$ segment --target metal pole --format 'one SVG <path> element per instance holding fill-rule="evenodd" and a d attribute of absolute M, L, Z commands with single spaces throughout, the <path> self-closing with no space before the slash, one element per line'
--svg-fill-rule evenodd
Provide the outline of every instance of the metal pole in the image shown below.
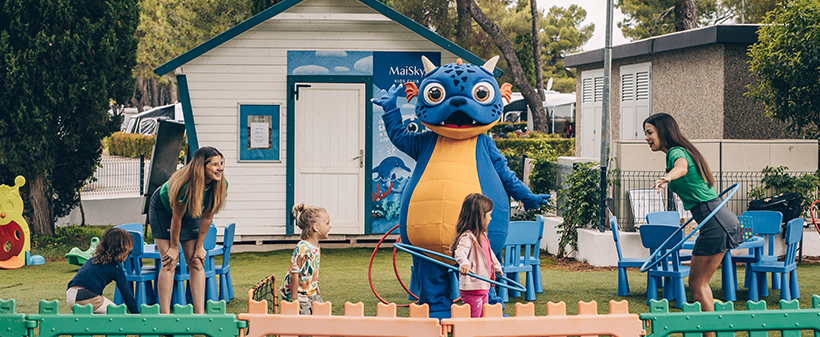
<path fill-rule="evenodd" d="M 607 170 L 609 149 L 610 127 L 609 118 L 610 120 L 610 93 L 612 34 L 612 18 L 613 0 L 607 0 L 605 36 L 604 59 L 604 80 L 602 106 L 602 119 L 601 142 L 600 165 L 601 172 L 600 175 L 600 214 L 599 231 L 605 232 L 606 222 Z"/>
<path fill-rule="evenodd" d="M 139 193 L 141 197 L 144 193 L 144 178 L 145 173 L 144 166 L 145 166 L 144 155 L 140 155 L 140 168 L 139 181 L 140 191 Z"/>

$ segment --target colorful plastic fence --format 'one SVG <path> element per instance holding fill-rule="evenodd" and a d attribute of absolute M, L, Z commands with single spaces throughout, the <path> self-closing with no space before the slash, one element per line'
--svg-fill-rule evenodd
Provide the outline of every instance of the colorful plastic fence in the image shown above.
<path fill-rule="evenodd" d="M 500 305 L 484 307 L 485 318 L 470 318 L 468 306 L 454 305 L 451 310 L 452 318 L 440 321 L 428 317 L 428 306 L 410 306 L 409 317 L 396 317 L 396 304 L 378 304 L 376 317 L 365 317 L 363 303 L 346 303 L 344 316 L 331 316 L 332 303 L 315 304 L 313 316 L 298 316 L 298 303 L 282 302 L 280 314 L 268 314 L 267 302 L 249 301 L 248 313 L 225 314 L 225 303 L 208 301 L 205 315 L 194 315 L 192 306 L 175 306 L 173 315 L 160 315 L 157 306 L 142 306 L 142 313 L 137 315 L 126 314 L 126 306 L 110 307 L 106 315 L 93 315 L 90 306 L 74 306 L 72 314 L 59 314 L 59 301 L 40 301 L 39 314 L 17 314 L 15 300 L 0 301 L 0 337 L 54 337 L 62 335 L 85 336 L 98 335 L 121 336 L 130 335 L 151 336 L 168 335 L 183 336 L 202 335 L 216 337 L 240 336 L 257 337 L 269 335 L 362 336 L 453 337 L 502 336 L 596 336 L 605 335 L 621 337 L 643 336 L 664 337 L 673 334 L 694 337 L 708 331 L 715 331 L 718 337 L 732 337 L 737 332 L 747 332 L 750 337 L 767 337 L 770 331 L 778 331 L 782 337 L 799 337 L 803 331 L 813 331 L 815 337 L 820 337 L 820 296 L 813 295 L 811 309 L 800 309 L 798 301 L 780 301 L 780 310 L 766 310 L 766 302 L 747 302 L 747 311 L 733 311 L 733 303 L 717 303 L 715 312 L 701 312 L 698 304 L 685 304 L 681 312 L 669 313 L 667 300 L 651 301 L 649 314 L 629 314 L 627 301 L 609 301 L 609 314 L 599 314 L 596 302 L 578 302 L 578 315 L 566 315 L 565 303 L 547 303 L 547 316 L 535 316 L 535 305 L 516 303 L 514 317 L 503 317 Z"/>
<path fill-rule="evenodd" d="M 578 315 L 566 316 L 566 306 L 564 302 L 555 303 L 547 302 L 547 316 L 535 316 L 535 306 L 532 302 L 525 304 L 515 303 L 515 317 L 503 317 L 502 308 L 500 304 L 484 306 L 484 318 L 470 318 L 469 306 L 463 306 L 453 305 L 451 309 L 452 318 L 442 320 L 442 326 L 451 328 L 453 336 L 462 337 L 485 336 L 594 336 L 605 335 L 621 337 L 628 337 L 645 335 L 638 314 L 628 314 L 628 301 L 609 301 L 609 315 L 598 315 L 597 302 L 578 302 Z"/>
<path fill-rule="evenodd" d="M 715 332 L 717 337 L 733 337 L 735 332 L 748 331 L 750 337 L 764 337 L 769 336 L 769 331 L 781 331 L 782 337 L 800 337 L 803 330 L 814 330 L 814 337 L 820 337 L 820 296 L 813 295 L 811 309 L 800 309 L 798 300 L 787 301 L 781 300 L 779 310 L 767 310 L 765 301 L 753 302 L 747 301 L 747 311 L 734 311 L 732 302 L 716 303 L 714 312 L 701 312 L 699 303 L 683 303 L 682 312 L 668 313 L 668 300 L 650 301 L 650 313 L 640 314 L 640 318 L 645 321 L 646 328 L 652 332 L 647 337 L 661 337 L 676 333 L 683 333 L 684 337 L 700 336 L 702 332 L 710 331 Z"/>

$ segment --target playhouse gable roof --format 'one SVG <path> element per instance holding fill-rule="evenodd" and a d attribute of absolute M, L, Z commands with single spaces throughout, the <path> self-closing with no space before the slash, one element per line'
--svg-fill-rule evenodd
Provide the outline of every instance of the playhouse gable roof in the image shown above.
<path fill-rule="evenodd" d="M 156 68 L 155 73 L 162 76 L 185 64 L 275 16 L 307 0 L 285 0 L 240 23 L 235 26 Z M 405 16 L 376 0 L 356 0 L 363 4 L 439 46 L 470 63 L 477 64 L 483 64 L 484 60 Z M 496 76 L 500 76 L 501 71 L 496 68 Z"/>

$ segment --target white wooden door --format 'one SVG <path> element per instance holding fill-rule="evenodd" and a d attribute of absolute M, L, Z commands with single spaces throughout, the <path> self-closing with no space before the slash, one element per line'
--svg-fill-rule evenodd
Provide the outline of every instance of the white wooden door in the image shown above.
<path fill-rule="evenodd" d="M 294 109 L 295 119 L 294 150 L 294 204 L 302 202 L 307 205 L 324 207 L 329 212 L 332 228 L 330 234 L 364 234 L 364 189 L 365 185 L 364 162 L 365 128 L 364 129 L 366 95 L 364 83 L 296 83 L 300 86 Z M 298 226 L 294 226 L 294 234 L 300 233 Z"/>
<path fill-rule="evenodd" d="M 598 70 L 586 71 L 582 72 L 582 92 L 580 125 L 576 129 L 576 141 L 580 141 L 581 147 L 580 156 L 586 158 L 600 158 L 601 140 L 602 116 L 603 84 L 603 68 Z"/>

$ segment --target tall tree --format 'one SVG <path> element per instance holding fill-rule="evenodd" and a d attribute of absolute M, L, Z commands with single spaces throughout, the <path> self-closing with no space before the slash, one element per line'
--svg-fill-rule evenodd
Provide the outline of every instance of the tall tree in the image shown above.
<path fill-rule="evenodd" d="M 545 111 L 540 98 L 527 80 L 514 48 L 510 41 L 503 32 L 500 27 L 488 18 L 474 0 L 470 0 L 471 4 L 470 8 L 473 19 L 481 26 L 483 30 L 493 38 L 494 42 L 501 51 L 509 66 L 515 84 L 519 89 L 522 95 L 526 101 L 532 113 L 533 123 L 537 132 L 548 132 L 548 125 Z"/>
<path fill-rule="evenodd" d="M 690 29 L 700 26 L 714 23 L 717 6 L 717 0 L 656 0 L 652 1 L 636 0 L 617 0 L 615 6 L 620 9 L 625 16 L 624 20 L 618 24 L 624 36 L 635 40 L 662 35 L 682 30 Z"/>
<path fill-rule="evenodd" d="M 586 11 L 576 5 L 571 5 L 566 8 L 555 6 L 551 7 L 545 16 L 541 25 L 543 33 L 541 37 L 543 70 L 546 75 L 554 79 L 553 90 L 567 93 L 575 91 L 575 74 L 564 66 L 564 56 L 570 53 L 576 52 L 590 39 L 595 28 L 594 24 L 580 26 L 586 17 Z"/>
<path fill-rule="evenodd" d="M 736 23 L 745 23 L 750 24 L 763 23 L 767 12 L 768 12 L 777 8 L 782 0 L 721 0 L 719 5 L 726 10 L 729 17 L 733 18 Z"/>
<path fill-rule="evenodd" d="M 530 0 L 530 4 L 532 19 L 532 45 L 534 46 L 533 50 L 536 79 L 536 88 L 542 101 L 546 99 L 545 92 L 541 59 L 540 36 L 539 22 L 542 17 L 538 11 L 537 0 Z"/>
<path fill-rule="evenodd" d="M 138 66 L 134 70 L 134 93 L 128 105 L 140 108 L 144 106 L 155 106 L 169 104 L 177 100 L 177 91 L 174 83 L 153 73 L 154 69 L 164 63 L 221 33 L 250 17 L 251 11 L 247 0 L 189 0 L 185 1 L 173 0 L 141 0 L 140 23 L 137 32 L 139 39 L 139 47 L 137 57 Z M 262 7 L 265 1 L 254 0 L 251 4 Z"/>
<path fill-rule="evenodd" d="M 78 202 L 79 190 L 96 169 L 101 153 L 101 140 L 119 128 L 121 119 L 107 113 L 111 101 L 124 102 L 132 93 L 131 71 L 135 65 L 137 41 L 134 35 L 138 22 L 138 0 L 93 1 L 89 0 L 6 0 L 0 11 L 0 87 L 0 172 L 0 182 L 11 185 L 17 175 L 24 175 L 28 182 L 21 191 L 26 206 L 24 215 L 34 234 L 53 235 L 55 219 L 66 215 Z"/>
<path fill-rule="evenodd" d="M 757 83 L 749 86 L 747 95 L 764 103 L 766 114 L 774 119 L 789 123 L 789 130 L 804 134 L 813 138 L 820 138 L 820 62 L 820 3 L 815 0 L 791 0 L 767 14 L 764 26 L 758 31 L 759 41 L 750 48 L 750 69 Z"/>

